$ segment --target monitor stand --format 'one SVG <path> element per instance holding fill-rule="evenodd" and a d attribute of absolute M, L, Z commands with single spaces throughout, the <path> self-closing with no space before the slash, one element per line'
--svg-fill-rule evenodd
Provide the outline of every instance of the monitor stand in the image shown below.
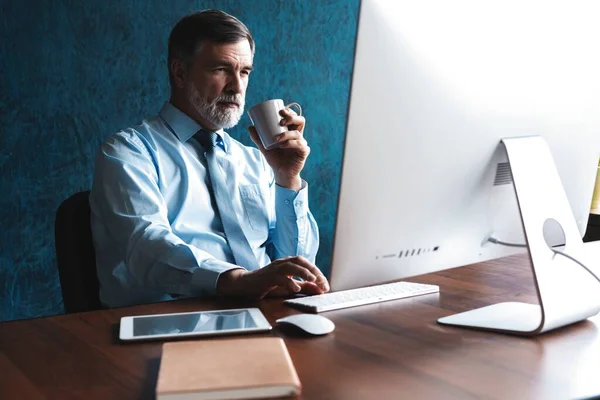
<path fill-rule="evenodd" d="M 545 222 L 552 221 L 559 224 L 563 231 L 566 239 L 563 251 L 584 264 L 600 279 L 600 246 L 583 243 L 549 148 L 544 140 L 538 136 L 502 139 L 509 161 L 530 257 L 539 305 L 519 302 L 504 302 L 438 319 L 441 324 L 497 331 L 518 335 L 533 336 L 586 319 L 600 312 L 600 284 L 591 273 L 573 261 L 552 251 L 546 242 L 543 231 Z"/>

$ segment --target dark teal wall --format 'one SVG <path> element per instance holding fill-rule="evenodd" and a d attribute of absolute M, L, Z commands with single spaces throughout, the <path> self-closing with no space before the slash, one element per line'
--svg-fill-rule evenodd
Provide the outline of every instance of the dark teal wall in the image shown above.
<path fill-rule="evenodd" d="M 329 271 L 342 150 L 359 4 L 359 0 L 281 0 L 199 1 L 133 0 L 111 1 L 75 0 L 3 0 L 0 24 L 0 321 L 57 314 L 63 311 L 54 253 L 53 225 L 55 212 L 62 200 L 75 192 L 90 189 L 94 154 L 100 142 L 111 133 L 138 122 L 144 117 L 156 114 L 169 92 L 166 70 L 166 43 L 171 27 L 185 14 L 205 8 L 218 8 L 237 16 L 249 26 L 257 43 L 257 53 L 247 99 L 248 105 L 273 97 L 301 102 L 307 121 L 306 137 L 313 149 L 303 176 L 309 181 L 311 207 L 321 229 L 321 246 L 316 263 L 325 271 Z M 249 123 L 247 116 L 230 133 L 250 145 L 245 129 Z"/>

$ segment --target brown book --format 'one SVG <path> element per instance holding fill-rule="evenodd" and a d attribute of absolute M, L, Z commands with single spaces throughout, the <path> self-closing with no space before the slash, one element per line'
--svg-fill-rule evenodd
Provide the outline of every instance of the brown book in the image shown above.
<path fill-rule="evenodd" d="M 220 399 L 245 399 L 289 396 L 299 394 L 301 390 L 301 384 L 284 342 L 280 337 L 256 337 L 251 338 L 217 339 L 164 343 L 156 391 L 157 400 Z"/>

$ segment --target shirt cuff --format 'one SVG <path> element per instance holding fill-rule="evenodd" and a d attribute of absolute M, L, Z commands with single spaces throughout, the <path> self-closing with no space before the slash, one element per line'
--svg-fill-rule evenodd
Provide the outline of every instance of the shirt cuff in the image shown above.
<path fill-rule="evenodd" d="M 217 283 L 221 274 L 232 269 L 244 269 L 237 265 L 216 259 L 212 258 L 203 261 L 201 267 L 196 270 L 192 278 L 192 287 L 199 289 L 200 292 L 211 295 L 215 295 L 217 291 Z"/>
<path fill-rule="evenodd" d="M 308 185 L 306 181 L 302 180 L 302 186 L 299 192 L 276 185 L 276 190 L 275 194 L 276 202 L 276 214 L 286 216 L 298 218 L 307 215 L 309 209 L 308 204 Z"/>

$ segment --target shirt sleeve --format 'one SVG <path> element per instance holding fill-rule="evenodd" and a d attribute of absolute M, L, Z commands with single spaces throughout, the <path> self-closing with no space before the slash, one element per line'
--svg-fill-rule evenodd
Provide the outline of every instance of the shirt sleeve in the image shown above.
<path fill-rule="evenodd" d="M 143 286 L 167 293 L 187 296 L 208 295 L 216 293 L 216 282 L 222 272 L 241 267 L 216 259 L 206 252 L 186 243 L 172 232 L 168 218 L 168 208 L 159 188 L 158 174 L 154 158 L 142 140 L 134 133 L 122 132 L 113 136 L 103 144 L 97 156 L 94 180 L 90 202 L 92 208 L 93 218 L 98 218 L 111 238 L 110 245 L 114 247 L 110 251 L 117 252 L 134 278 Z"/>
<path fill-rule="evenodd" d="M 303 180 L 301 189 L 299 192 L 275 185 L 275 210 L 276 220 L 275 229 L 270 233 L 273 250 L 272 258 L 276 259 L 288 256 L 294 256 L 299 255 L 305 257 L 314 264 L 319 244 L 319 233 L 317 224 L 309 209 L 308 198 L 308 184 Z"/>

